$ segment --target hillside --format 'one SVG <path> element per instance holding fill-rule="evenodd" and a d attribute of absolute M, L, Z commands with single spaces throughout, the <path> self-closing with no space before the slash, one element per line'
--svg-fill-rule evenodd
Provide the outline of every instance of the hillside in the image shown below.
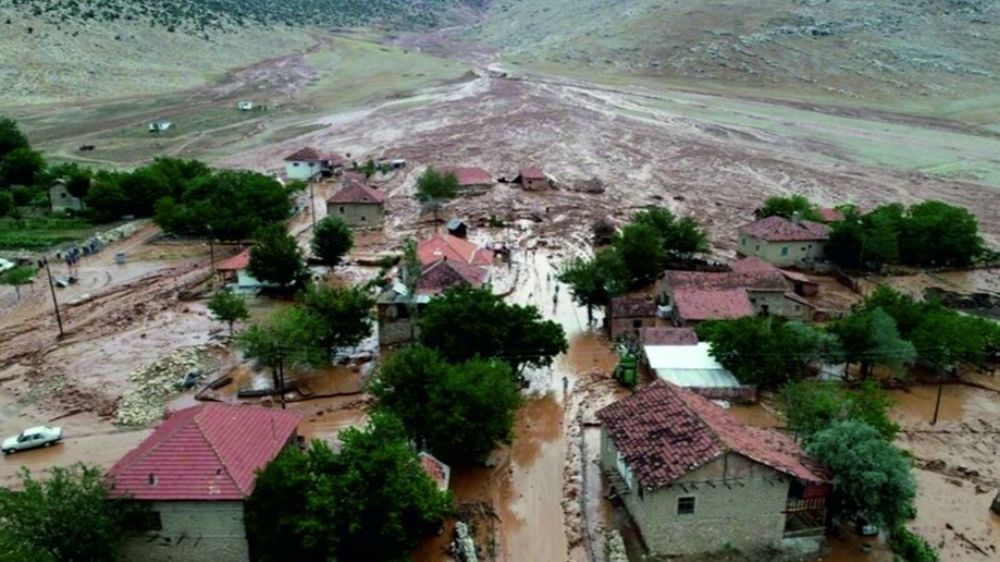
<path fill-rule="evenodd" d="M 486 19 L 468 32 L 471 39 L 492 44 L 514 61 L 595 67 L 607 72 L 638 73 L 686 79 L 704 79 L 764 88 L 793 88 L 797 92 L 814 92 L 844 98 L 990 97 L 995 105 L 1000 63 L 1000 2 L 990 0 L 682 0 L 496 0 Z"/>

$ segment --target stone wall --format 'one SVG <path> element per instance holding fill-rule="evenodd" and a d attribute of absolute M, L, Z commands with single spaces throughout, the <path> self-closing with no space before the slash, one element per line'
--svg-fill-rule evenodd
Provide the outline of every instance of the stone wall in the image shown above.
<path fill-rule="evenodd" d="M 379 204 L 343 203 L 327 203 L 327 209 L 328 215 L 340 217 L 350 228 L 381 228 L 383 219 L 383 205 Z"/>
<path fill-rule="evenodd" d="M 140 537 L 129 538 L 125 545 L 123 559 L 128 562 L 245 562 L 250 559 L 244 524 L 243 501 L 193 502 L 172 502 L 153 502 L 149 505 L 152 511 L 159 513 L 162 529 L 158 531 L 151 531 Z"/>
<path fill-rule="evenodd" d="M 791 266 L 807 261 L 814 261 L 823 258 L 823 243 L 816 241 L 788 242 L 767 242 L 741 233 L 738 249 L 738 253 L 745 256 L 757 256 L 779 267 Z"/>

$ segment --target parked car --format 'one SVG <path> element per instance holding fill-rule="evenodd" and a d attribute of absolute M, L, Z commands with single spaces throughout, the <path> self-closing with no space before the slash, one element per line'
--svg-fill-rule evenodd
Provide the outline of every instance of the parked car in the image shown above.
<path fill-rule="evenodd" d="M 63 431 L 61 427 L 38 426 L 26 429 L 21 434 L 7 438 L 2 444 L 2 452 L 6 454 L 38 447 L 49 446 L 62 440 L 63 436 Z"/>

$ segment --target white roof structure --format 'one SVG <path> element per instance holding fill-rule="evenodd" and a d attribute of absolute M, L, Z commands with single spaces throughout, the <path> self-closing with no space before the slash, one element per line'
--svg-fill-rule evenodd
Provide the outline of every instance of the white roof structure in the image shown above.
<path fill-rule="evenodd" d="M 651 369 L 660 379 L 683 387 L 696 388 L 737 388 L 741 386 L 736 377 L 715 360 L 710 354 L 711 343 L 701 342 L 694 345 L 650 345 L 644 346 L 645 357 Z"/>

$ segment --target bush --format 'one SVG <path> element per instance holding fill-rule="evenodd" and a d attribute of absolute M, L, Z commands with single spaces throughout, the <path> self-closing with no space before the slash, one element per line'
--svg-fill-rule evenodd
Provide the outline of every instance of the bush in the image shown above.
<path fill-rule="evenodd" d="M 891 531 L 889 541 L 890 546 L 897 557 L 905 562 L 938 562 L 939 558 L 936 552 L 930 544 L 924 539 L 911 531 L 903 525 L 897 525 Z"/>

